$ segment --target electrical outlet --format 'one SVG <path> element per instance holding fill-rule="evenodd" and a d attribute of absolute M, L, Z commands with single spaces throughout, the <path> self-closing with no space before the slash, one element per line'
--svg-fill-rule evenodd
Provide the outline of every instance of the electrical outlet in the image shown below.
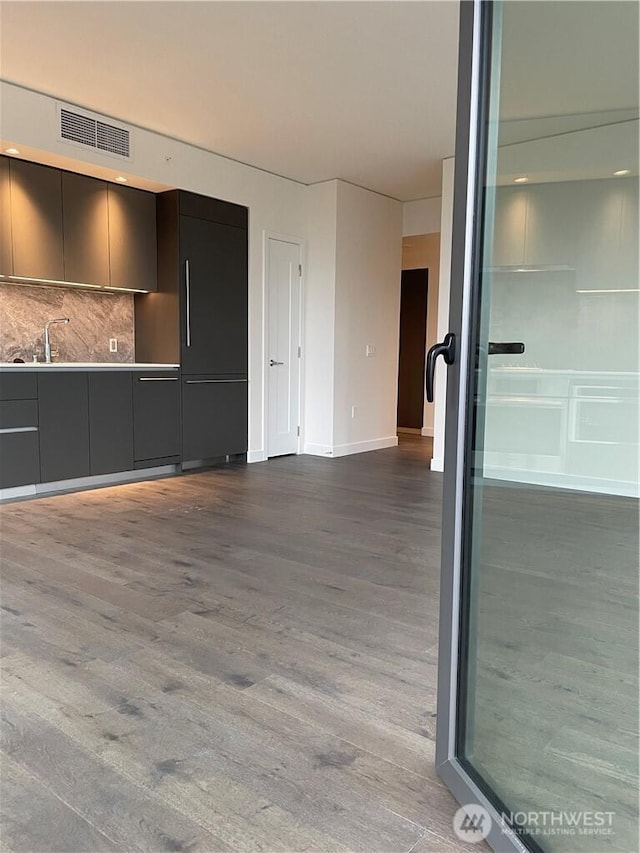
<path fill-rule="evenodd" d="M 358 406 L 354 405 L 351 408 L 351 415 L 352 419 L 355 419 L 357 414 L 357 407 Z"/>
<path fill-rule="evenodd" d="M 366 357 L 375 357 L 377 353 L 377 350 L 375 345 L 366 345 Z"/>
<path fill-rule="evenodd" d="M 109 341 L 109 352 L 111 353 L 115 353 L 118 351 L 118 347 L 117 340 L 116 338 L 110 338 Z"/>

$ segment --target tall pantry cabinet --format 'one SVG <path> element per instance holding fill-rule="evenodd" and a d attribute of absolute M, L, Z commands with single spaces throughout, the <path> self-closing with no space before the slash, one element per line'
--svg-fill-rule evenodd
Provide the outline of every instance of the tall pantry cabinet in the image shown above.
<path fill-rule="evenodd" d="M 248 210 L 241 206 L 181 191 L 171 191 L 157 195 L 158 261 L 158 294 L 136 297 L 136 350 L 138 359 L 159 362 L 181 362 L 182 424 L 182 464 L 196 463 L 231 455 L 245 454 L 247 450 L 248 397 L 247 392 L 248 356 Z"/>

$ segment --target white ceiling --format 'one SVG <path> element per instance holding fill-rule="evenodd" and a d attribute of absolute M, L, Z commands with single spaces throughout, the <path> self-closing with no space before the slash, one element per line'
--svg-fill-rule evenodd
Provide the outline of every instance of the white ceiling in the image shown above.
<path fill-rule="evenodd" d="M 0 72 L 3 78 L 124 121 L 158 131 L 304 183 L 313 183 L 338 177 L 405 201 L 440 195 L 441 160 L 454 150 L 458 12 L 458 2 L 367 2 L 1 2 Z"/>

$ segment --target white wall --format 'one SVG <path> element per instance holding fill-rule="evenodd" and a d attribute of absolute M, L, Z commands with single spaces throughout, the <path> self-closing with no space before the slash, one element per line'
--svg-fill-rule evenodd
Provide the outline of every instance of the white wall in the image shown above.
<path fill-rule="evenodd" d="M 403 203 L 402 236 L 408 236 L 439 232 L 441 216 L 441 197 L 436 197 Z"/>
<path fill-rule="evenodd" d="M 343 182 L 337 183 L 336 306 L 334 380 L 334 456 L 396 445 L 396 440 L 400 289 L 402 204 L 386 197 Z M 376 357 L 366 357 L 366 345 L 375 346 Z"/>
<path fill-rule="evenodd" d="M 307 190 L 307 206 L 308 232 L 314 236 L 308 243 L 304 279 L 304 370 L 305 378 L 303 432 L 304 452 L 316 455 L 331 456 L 333 446 L 334 366 L 337 206 L 338 181 L 331 181 L 310 186 Z"/>
<path fill-rule="evenodd" d="M 263 395 L 264 306 L 263 301 L 263 230 L 307 238 L 307 187 L 146 130 L 134 128 L 132 136 L 134 159 L 125 165 L 118 161 L 94 151 L 57 141 L 56 101 L 50 97 L 3 82 L 0 86 L 0 137 L 13 143 L 108 168 L 122 169 L 151 181 L 235 202 L 249 207 L 249 460 L 265 458 Z"/>

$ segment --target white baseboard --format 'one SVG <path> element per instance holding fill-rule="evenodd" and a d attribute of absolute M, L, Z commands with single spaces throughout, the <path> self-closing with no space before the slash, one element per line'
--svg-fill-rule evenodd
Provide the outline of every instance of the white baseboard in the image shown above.
<path fill-rule="evenodd" d="M 432 437 L 434 436 L 434 432 L 433 427 L 423 427 L 421 430 L 421 435 L 424 437 Z"/>
<path fill-rule="evenodd" d="M 333 457 L 335 458 L 343 456 L 393 447 L 398 446 L 398 437 L 395 435 L 377 439 L 334 446 L 333 451 Z"/>
<path fill-rule="evenodd" d="M 432 458 L 430 465 L 430 470 L 440 472 L 444 472 L 444 460 L 442 459 Z"/>
<path fill-rule="evenodd" d="M 309 443 L 305 443 L 303 447 L 303 454 L 325 457 L 334 457 L 333 448 L 329 446 Z"/>
<path fill-rule="evenodd" d="M 398 446 L 398 437 L 395 435 L 377 439 L 340 445 L 330 446 L 310 444 L 304 444 L 304 454 L 313 455 L 331 458 L 337 458 L 350 455 Z"/>
<path fill-rule="evenodd" d="M 484 478 L 489 479 L 495 479 L 500 481 L 523 485 L 534 485 L 560 489 L 581 491 L 629 497 L 640 498 L 640 490 L 637 483 L 625 481 L 608 480 L 603 478 L 594 478 L 580 475 L 552 472 L 535 472 L 493 467 L 484 472 Z"/>
<path fill-rule="evenodd" d="M 247 463 L 251 463 L 262 462 L 267 461 L 267 453 L 263 450 L 254 450 L 247 452 Z"/>

